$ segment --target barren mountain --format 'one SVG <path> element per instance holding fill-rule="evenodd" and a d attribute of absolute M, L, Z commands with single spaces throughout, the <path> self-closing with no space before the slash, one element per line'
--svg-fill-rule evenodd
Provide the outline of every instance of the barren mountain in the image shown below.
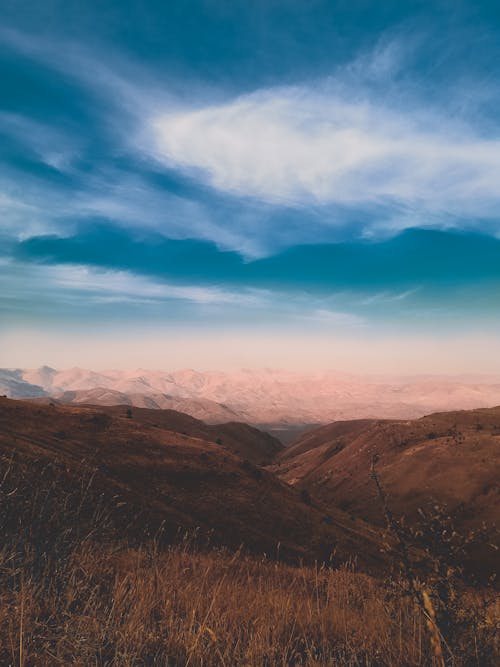
<path fill-rule="evenodd" d="M 236 420 L 254 424 L 283 425 L 310 424 L 361 418 L 413 419 L 437 411 L 491 407 L 500 403 L 500 378 L 493 376 L 422 376 L 404 377 L 356 376 L 332 372 L 312 373 L 298 373 L 276 370 L 243 370 L 236 372 L 201 372 L 186 370 L 171 372 L 139 370 L 131 371 L 90 371 L 77 368 L 59 371 L 46 367 L 34 370 L 4 369 L 0 375 L 0 391 L 11 397 L 50 396 L 69 402 L 103 404 L 121 403 L 143 407 L 178 409 L 209 422 Z"/>
<path fill-rule="evenodd" d="M 57 396 L 60 403 L 110 406 L 115 405 L 123 405 L 160 410 L 175 410 L 183 412 L 208 423 L 216 423 L 234 420 L 238 419 L 240 415 L 226 406 L 204 398 L 189 398 L 175 397 L 167 394 L 149 393 L 129 393 L 103 388 L 84 390 L 67 390 Z"/>
<path fill-rule="evenodd" d="M 0 369 L 0 393 L 9 397 L 18 398 L 25 398 L 47 396 L 47 392 L 42 386 L 31 383 L 24 377 L 24 371 L 17 369 L 13 370 L 7 369 Z"/>

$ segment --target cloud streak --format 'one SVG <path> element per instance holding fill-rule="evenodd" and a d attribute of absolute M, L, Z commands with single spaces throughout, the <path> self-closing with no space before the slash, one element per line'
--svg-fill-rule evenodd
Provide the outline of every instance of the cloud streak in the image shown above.
<path fill-rule="evenodd" d="M 299 328 L 305 324 L 335 331 L 354 329 L 367 324 L 362 316 L 341 309 L 342 295 L 331 294 L 323 296 L 308 295 L 301 292 L 287 293 L 243 286 L 237 291 L 227 286 L 188 284 L 178 285 L 122 270 L 107 270 L 76 264 L 62 264 L 41 265 L 16 262 L 6 258 L 0 258 L 0 283 L 5 284 L 0 299 L 0 306 L 7 325 L 12 316 L 23 313 L 29 317 L 43 311 L 46 318 L 56 321 L 61 318 L 70 321 L 76 313 L 78 320 L 84 312 L 88 320 L 96 323 L 125 314 L 125 321 L 134 312 L 145 322 L 154 314 L 155 320 L 168 322 L 182 311 L 184 321 L 201 321 L 206 326 L 210 326 L 231 314 L 233 322 L 246 322 L 249 327 L 264 322 L 282 327 L 285 322 Z"/>
<path fill-rule="evenodd" d="M 265 301 L 265 291 L 247 289 L 237 293 L 222 288 L 192 285 L 174 285 L 157 281 L 125 271 L 115 270 L 101 270 L 82 265 L 53 265 L 49 266 L 19 263 L 5 258 L 0 261 L 0 278 L 5 278 L 5 286 L 2 293 L 2 300 L 21 300 L 27 297 L 31 300 L 37 297 L 44 299 L 59 294 L 65 299 L 72 295 L 89 303 L 121 302 L 158 303 L 174 300 L 185 301 L 200 305 L 239 305 L 248 307 L 260 305 Z"/>
<path fill-rule="evenodd" d="M 170 166 L 195 173 L 216 189 L 241 196 L 256 198 L 277 205 L 305 206 L 309 205 L 372 206 L 392 211 L 391 218 L 399 211 L 401 226 L 414 225 L 417 217 L 425 224 L 454 224 L 452 219 L 467 216 L 498 219 L 500 168 L 500 140 L 494 136 L 484 138 L 472 124 L 452 119 L 443 109 L 408 108 L 392 109 L 389 104 L 366 96 L 358 97 L 363 91 L 341 89 L 334 80 L 317 89 L 308 85 L 262 90 L 233 99 L 224 104 L 166 113 L 155 119 L 153 126 L 158 138 L 158 155 Z"/>

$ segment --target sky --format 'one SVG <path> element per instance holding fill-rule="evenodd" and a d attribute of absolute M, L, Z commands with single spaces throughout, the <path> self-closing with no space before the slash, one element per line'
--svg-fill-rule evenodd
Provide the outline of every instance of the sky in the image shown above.
<path fill-rule="evenodd" d="M 333 368 L 351 372 L 500 373 L 500 5 L 495 1 L 254 0 L 184 0 L 156 1 L 1 0 L 0 64 L 0 366 L 199 368 L 275 367 L 306 370 Z"/>

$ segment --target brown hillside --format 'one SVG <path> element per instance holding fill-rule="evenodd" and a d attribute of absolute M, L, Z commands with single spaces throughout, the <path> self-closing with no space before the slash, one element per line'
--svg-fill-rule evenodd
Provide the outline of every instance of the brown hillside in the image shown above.
<path fill-rule="evenodd" d="M 453 514 L 458 526 L 465 530 L 477 528 L 485 522 L 488 526 L 500 525 L 499 481 L 500 475 L 500 408 L 434 414 L 414 421 L 365 420 L 334 423 L 304 435 L 280 456 L 280 462 L 272 468 L 287 482 L 309 492 L 329 506 L 334 506 L 374 524 L 383 525 L 385 519 L 370 472 L 371 462 L 375 456 L 377 471 L 394 514 L 416 520 L 418 508 L 427 508 L 436 503 L 443 505 Z M 496 552 L 490 550 L 488 560 L 496 560 Z"/>
<path fill-rule="evenodd" d="M 270 463 L 283 450 L 283 446 L 278 439 L 267 433 L 244 423 L 232 422 L 214 425 L 207 424 L 189 415 L 173 410 L 164 410 L 141 408 L 130 408 L 123 406 L 103 407 L 99 406 L 99 409 L 113 416 L 122 416 L 130 414 L 134 420 L 152 427 L 165 429 L 204 440 L 216 443 L 256 465 L 264 465 Z"/>
<path fill-rule="evenodd" d="M 128 418 L 124 410 L 108 411 L 99 408 L 50 405 L 46 406 L 0 398 L 0 453 L 3 469 L 14 466 L 20 475 L 42 499 L 48 488 L 59 493 L 63 503 L 69 489 L 89 485 L 85 501 L 90 509 L 98 504 L 111 507 L 109 519 L 114 526 L 137 539 L 155 532 L 164 522 L 170 535 L 178 529 L 199 529 L 202 536 L 211 535 L 212 543 L 235 547 L 243 544 L 252 551 L 294 560 L 323 558 L 335 548 L 337 561 L 357 556 L 360 563 L 376 564 L 379 559 L 375 534 L 359 522 L 352 522 L 341 512 L 329 512 L 328 517 L 302 499 L 298 491 L 278 480 L 273 474 L 242 459 L 218 444 L 163 428 L 158 422 L 156 427 L 134 416 Z M 155 418 L 159 420 L 161 413 L 154 411 Z"/>
<path fill-rule="evenodd" d="M 287 449 L 283 451 L 279 459 L 283 461 L 294 459 L 299 455 L 311 450 L 315 450 L 318 454 L 318 448 L 323 448 L 329 455 L 338 451 L 367 428 L 376 422 L 376 420 L 370 419 L 361 419 L 359 420 L 338 421 L 308 431 L 295 439 Z"/>

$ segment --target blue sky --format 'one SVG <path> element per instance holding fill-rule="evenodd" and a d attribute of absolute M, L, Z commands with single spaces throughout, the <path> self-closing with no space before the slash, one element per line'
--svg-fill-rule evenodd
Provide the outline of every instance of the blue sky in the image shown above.
<path fill-rule="evenodd" d="M 500 8 L 497 2 L 394 2 L 194 1 L 101 3 L 51 0 L 41 3 L 3 1 L 0 34 L 0 361 L 1 365 L 186 366 L 290 366 L 425 372 L 499 371 L 500 241 Z"/>

